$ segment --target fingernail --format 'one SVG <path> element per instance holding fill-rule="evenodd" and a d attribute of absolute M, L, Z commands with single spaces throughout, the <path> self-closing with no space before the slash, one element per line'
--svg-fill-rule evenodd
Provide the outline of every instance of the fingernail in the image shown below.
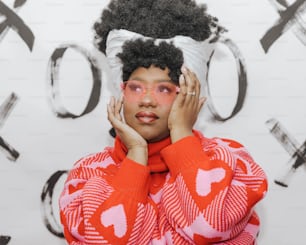
<path fill-rule="evenodd" d="M 181 70 L 183 73 L 188 71 L 187 70 L 187 69 L 185 65 L 184 64 L 181 68 Z"/>

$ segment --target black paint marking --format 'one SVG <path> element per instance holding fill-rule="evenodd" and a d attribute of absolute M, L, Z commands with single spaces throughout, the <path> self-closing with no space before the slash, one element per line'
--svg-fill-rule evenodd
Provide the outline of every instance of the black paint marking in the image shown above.
<path fill-rule="evenodd" d="M 18 151 L 17 151 L 11 146 L 0 136 L 0 150 L 5 154 L 8 159 L 12 161 L 16 161 L 19 156 L 20 155 Z"/>
<path fill-rule="evenodd" d="M 296 170 L 301 166 L 306 163 L 306 141 L 299 147 L 298 148 L 298 143 L 288 132 L 280 123 L 280 122 L 275 119 L 272 118 L 267 121 L 266 124 L 268 126 L 271 133 L 291 156 L 290 163 L 291 161 L 291 167 L 283 176 L 279 178 L 274 181 L 275 183 L 284 187 L 288 187 L 291 179 Z"/>
<path fill-rule="evenodd" d="M 290 6 L 284 1 L 277 1 L 277 3 L 282 5 L 285 9 L 285 11 L 278 9 L 278 13 L 280 14 L 280 18 L 265 34 L 261 39 L 260 42 L 265 52 L 267 53 L 269 49 L 276 40 L 286 31 L 292 26 L 296 26 L 295 32 L 299 39 L 306 45 L 306 41 L 305 28 L 303 25 L 303 20 L 300 15 L 304 11 L 306 6 L 305 3 L 306 0 L 298 0 Z"/>
<path fill-rule="evenodd" d="M 11 93 L 9 96 L 0 107 L 0 129 L 2 128 L 9 115 L 10 114 L 18 99 L 18 97 L 15 93 Z"/>
<path fill-rule="evenodd" d="M 17 8 L 23 6 L 26 2 L 28 0 L 15 0 L 14 4 L 14 8 Z"/>
<path fill-rule="evenodd" d="M 1 104 L 0 109 L 0 129 L 2 128 L 5 122 L 8 118 L 11 112 L 16 104 L 18 97 L 15 93 L 13 93 Z M 5 154 L 8 159 L 14 161 L 16 161 L 19 156 L 19 153 L 11 146 L 0 136 L 0 150 L 2 150 Z"/>
<path fill-rule="evenodd" d="M 208 106 L 213 115 L 215 120 L 220 121 L 225 121 L 235 116 L 242 108 L 246 97 L 247 85 L 247 79 L 246 66 L 243 58 L 241 53 L 239 49 L 232 40 L 225 38 L 220 37 L 217 41 L 225 45 L 232 53 L 235 59 L 237 67 L 238 77 L 238 94 L 235 106 L 234 107 L 231 114 L 229 116 L 225 117 L 219 114 L 213 103 L 213 100 L 211 95 L 210 92 L 208 80 L 210 63 L 213 56 L 213 52 L 208 62 L 207 80 L 207 84 L 206 84 L 208 92 Z"/>
<path fill-rule="evenodd" d="M 0 2 L 0 14 L 6 17 L 4 21 L 0 24 L 0 35 L 3 37 L 6 32 L 9 28 L 13 29 L 22 39 L 26 44 L 30 50 L 31 51 L 32 51 L 34 43 L 35 37 L 31 30 L 15 12 L 14 12 L 1 1 Z M 20 7 L 27 1 L 16 1 L 14 4 L 15 7 Z"/>
<path fill-rule="evenodd" d="M 10 236 L 6 236 L 0 235 L 0 245 L 4 245 L 8 244 L 11 239 L 11 237 Z"/>
<path fill-rule="evenodd" d="M 48 70 L 48 74 L 49 78 L 48 81 L 48 85 L 50 92 L 50 99 L 52 108 L 56 115 L 61 118 L 77 118 L 89 113 L 94 110 L 98 103 L 99 103 L 101 90 L 101 73 L 99 67 L 97 66 L 97 62 L 94 57 L 93 57 L 85 50 L 81 47 L 76 45 L 68 44 L 69 45 L 62 46 L 56 49 L 53 53 L 49 61 Z M 59 93 L 59 71 L 60 63 L 65 53 L 68 48 L 73 49 L 80 53 L 86 58 L 90 65 L 93 80 L 93 84 L 89 100 L 84 110 L 81 114 L 77 115 L 74 114 L 65 109 L 61 102 L 61 97 Z"/>
<path fill-rule="evenodd" d="M 43 188 L 41 195 L 41 204 L 43 220 L 46 227 L 51 233 L 58 237 L 63 238 L 64 236 L 61 225 L 59 224 L 58 223 L 54 215 L 53 207 L 52 205 L 53 201 L 52 199 L 54 191 L 55 186 L 62 175 L 66 174 L 68 171 L 64 170 L 55 172 L 47 181 Z"/>

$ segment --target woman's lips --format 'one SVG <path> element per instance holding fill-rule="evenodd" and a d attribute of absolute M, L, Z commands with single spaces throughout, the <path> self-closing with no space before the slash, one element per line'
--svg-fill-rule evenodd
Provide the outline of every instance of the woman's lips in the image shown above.
<path fill-rule="evenodd" d="M 151 112 L 147 112 L 143 111 L 142 112 L 138 112 L 136 115 L 136 117 L 140 122 L 145 123 L 150 123 L 158 119 L 158 117 L 155 113 Z"/>

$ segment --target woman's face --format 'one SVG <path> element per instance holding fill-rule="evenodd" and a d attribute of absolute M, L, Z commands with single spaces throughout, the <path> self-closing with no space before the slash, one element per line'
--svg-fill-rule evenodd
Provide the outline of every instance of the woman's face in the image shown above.
<path fill-rule="evenodd" d="M 124 87 L 123 112 L 126 123 L 134 129 L 145 139 L 149 142 L 155 142 L 163 139 L 169 136 L 168 121 L 168 117 L 173 103 L 176 97 L 177 91 L 177 87 L 171 80 L 168 74 L 168 69 L 163 70 L 154 66 L 150 66 L 149 68 L 139 67 L 130 75 L 129 80 L 125 83 Z"/>

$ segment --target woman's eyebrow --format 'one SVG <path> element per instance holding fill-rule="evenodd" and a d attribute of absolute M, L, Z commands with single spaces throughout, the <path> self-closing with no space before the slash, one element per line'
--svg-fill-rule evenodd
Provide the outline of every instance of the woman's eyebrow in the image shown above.
<path fill-rule="evenodd" d="M 147 80 L 143 79 L 140 77 L 132 77 L 128 80 L 134 80 L 143 82 L 147 82 Z M 170 79 L 166 79 L 168 78 L 164 79 L 163 78 L 161 79 L 157 79 L 152 82 L 174 82 Z"/>
<path fill-rule="evenodd" d="M 139 77 L 132 77 L 127 80 L 134 80 L 146 82 L 144 81 L 147 81 Z"/>

